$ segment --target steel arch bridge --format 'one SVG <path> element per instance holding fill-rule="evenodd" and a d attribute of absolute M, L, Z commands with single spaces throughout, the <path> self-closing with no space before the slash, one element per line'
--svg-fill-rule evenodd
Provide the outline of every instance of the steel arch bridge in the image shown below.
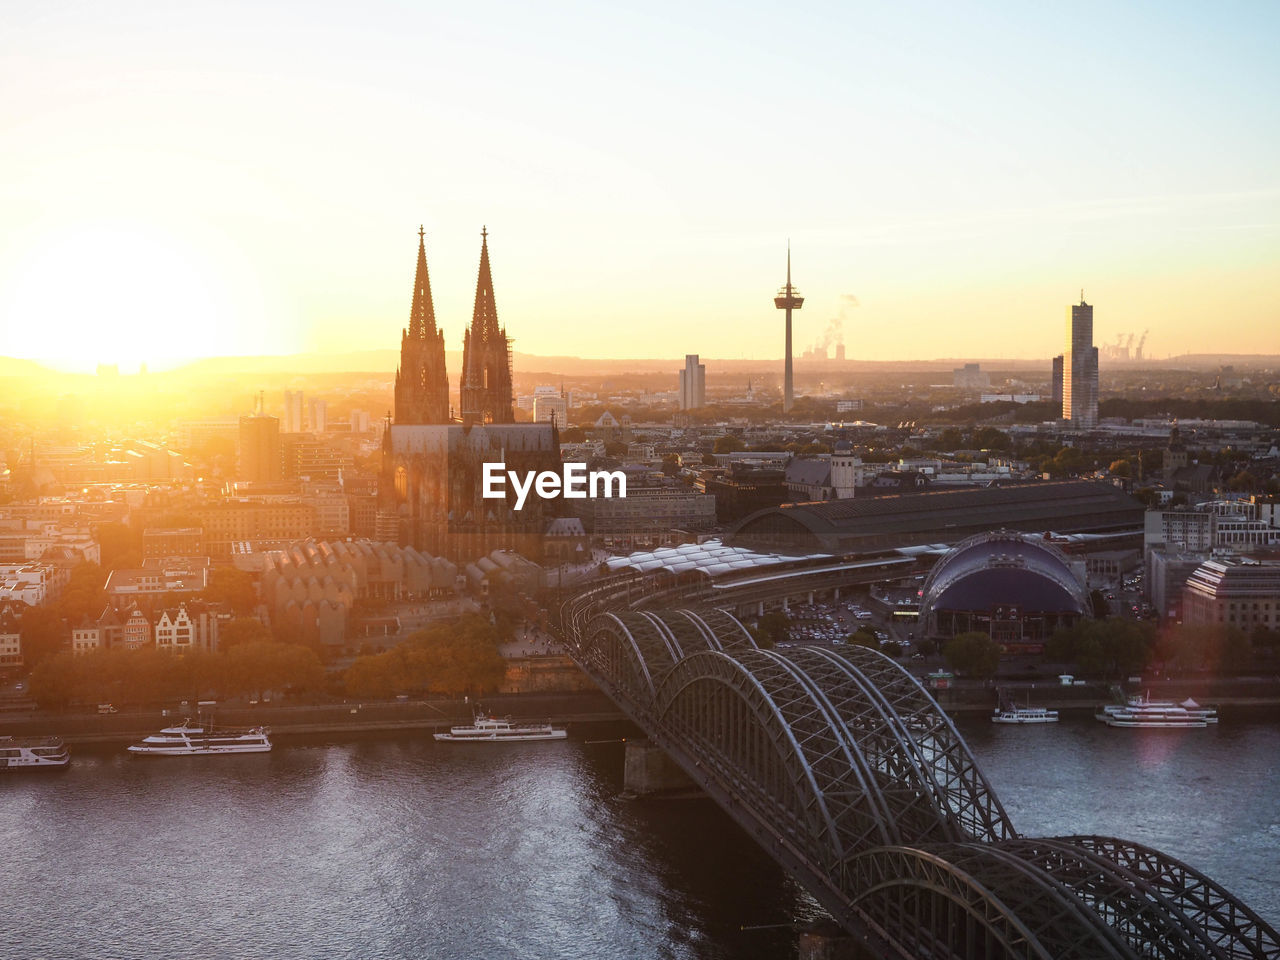
<path fill-rule="evenodd" d="M 649 610 L 627 602 L 638 593 L 634 579 L 595 586 L 562 606 L 559 621 L 576 660 L 634 721 L 854 935 L 885 954 L 904 958 L 1086 960 L 1101 958 L 1280 958 L 1280 935 L 1246 905 L 1201 873 L 1159 851 L 1125 840 L 1093 836 L 1030 838 L 1019 836 L 961 736 L 927 691 L 895 661 L 867 648 L 795 648 L 784 653 L 758 648 L 747 628 L 727 611 L 706 609 Z"/>

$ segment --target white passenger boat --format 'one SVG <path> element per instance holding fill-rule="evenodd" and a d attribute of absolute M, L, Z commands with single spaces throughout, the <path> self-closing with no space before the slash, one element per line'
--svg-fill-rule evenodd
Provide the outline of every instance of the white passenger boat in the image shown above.
<path fill-rule="evenodd" d="M 452 726 L 448 733 L 437 733 L 433 735 L 435 740 L 451 742 L 506 742 L 566 739 L 567 730 L 552 727 L 549 723 L 540 723 L 529 721 L 513 721 L 509 718 L 487 717 L 477 713 L 471 725 Z"/>
<path fill-rule="evenodd" d="M 164 728 L 159 733 L 148 736 L 141 742 L 128 747 L 128 752 L 139 755 L 173 756 L 268 752 L 273 748 L 267 736 L 269 732 L 264 726 L 247 729 L 220 729 L 204 723 L 193 724 L 189 718 L 179 725 Z"/>
<path fill-rule="evenodd" d="M 1189 698 L 1181 703 L 1171 701 L 1151 700 L 1149 693 L 1141 696 L 1129 697 L 1123 705 L 1107 705 L 1096 715 L 1097 719 L 1112 727 L 1155 728 L 1202 728 L 1218 722 L 1216 708 L 1201 707 L 1195 700 Z"/>
<path fill-rule="evenodd" d="M 996 708 L 992 716 L 992 722 L 1000 724 L 1038 724 L 1058 722 L 1059 716 L 1057 711 L 1038 707 L 1001 706 Z"/>
<path fill-rule="evenodd" d="M 0 771 L 18 771 L 42 769 L 50 770 L 65 768 L 70 762 L 69 753 L 62 738 L 57 736 L 35 737 L 22 737 L 0 736 Z"/>

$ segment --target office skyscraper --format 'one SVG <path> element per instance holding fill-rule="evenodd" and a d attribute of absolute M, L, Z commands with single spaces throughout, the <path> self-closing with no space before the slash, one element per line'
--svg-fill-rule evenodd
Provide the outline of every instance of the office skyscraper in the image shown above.
<path fill-rule="evenodd" d="M 705 405 L 705 365 L 699 363 L 699 355 L 686 355 L 686 361 L 684 369 L 679 372 L 679 405 L 682 410 L 698 408 Z"/>
<path fill-rule="evenodd" d="M 1062 417 L 1076 427 L 1082 429 L 1091 429 L 1097 426 L 1099 389 L 1098 350 L 1093 344 L 1093 307 L 1084 301 L 1082 291 L 1080 304 L 1068 307 L 1066 345 L 1063 356 L 1063 370 Z"/>
<path fill-rule="evenodd" d="M 239 417 L 239 479 L 250 481 L 271 481 L 281 479 L 283 466 L 279 419 L 265 415 L 260 397 L 254 415 Z"/>
<path fill-rule="evenodd" d="M 295 433 L 302 432 L 304 428 L 304 396 L 302 391 L 286 391 L 284 393 L 284 415 L 282 425 L 282 431 L 288 433 Z"/>

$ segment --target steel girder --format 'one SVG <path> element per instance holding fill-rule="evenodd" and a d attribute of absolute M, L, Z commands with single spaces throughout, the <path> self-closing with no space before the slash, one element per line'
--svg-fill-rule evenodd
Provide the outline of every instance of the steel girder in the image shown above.
<path fill-rule="evenodd" d="M 1280 960 L 1280 941 L 1275 930 L 1237 897 L 1205 875 L 1167 854 L 1134 842 L 1110 837 L 1090 836 L 1057 837 L 1057 842 L 1087 850 L 1116 864 L 1131 877 L 1154 888 L 1187 918 L 1188 923 L 1228 957 L 1255 960 Z"/>
<path fill-rule="evenodd" d="M 631 580 L 619 586 L 626 599 L 602 589 L 561 606 L 561 626 L 581 663 L 657 741 L 667 744 L 689 773 L 745 825 L 764 827 L 775 856 L 812 880 L 814 892 L 848 928 L 895 946 L 904 955 L 955 958 L 1215 958 L 1280 960 L 1280 936 L 1237 898 L 1187 865 L 1142 845 L 1106 837 L 1020 838 L 954 726 L 920 684 L 893 661 L 867 648 L 760 651 L 740 621 L 721 610 L 635 610 L 631 598 L 645 596 L 644 587 Z"/>
<path fill-rule="evenodd" d="M 852 645 L 844 648 L 840 656 L 858 669 L 905 721 L 909 740 L 921 751 L 934 775 L 952 802 L 951 811 L 968 837 L 993 841 L 1018 835 L 1009 818 L 953 723 L 923 686 L 900 665 L 887 656 L 865 647 Z"/>
<path fill-rule="evenodd" d="M 714 776 L 730 794 L 778 811 L 790 843 L 828 874 L 839 874 L 844 859 L 867 843 L 884 843 L 888 837 L 882 816 L 872 803 L 864 772 L 844 749 L 827 713 L 793 677 L 786 677 L 786 664 L 764 651 L 745 651 L 738 656 L 752 657 L 751 666 L 721 651 L 707 651 L 687 657 L 665 677 L 653 709 L 654 719 L 695 758 L 702 774 Z"/>
<path fill-rule="evenodd" d="M 958 864 L 944 855 L 948 850 L 934 851 L 895 846 L 868 850 L 857 859 L 858 872 L 864 882 L 851 898 L 851 907 L 885 939 L 908 947 L 915 956 L 972 959 L 981 958 L 1059 959 L 1022 920 L 1016 911 L 967 869 L 968 864 Z"/>
<path fill-rule="evenodd" d="M 897 787 L 893 792 L 899 803 L 893 814 L 907 842 L 993 840 L 1017 835 L 963 741 L 931 698 L 920 699 L 912 688 L 899 689 L 896 696 L 888 696 L 887 684 L 873 680 L 850 658 L 819 647 L 790 650 L 788 656 L 826 689 L 860 752 Z M 882 655 L 860 647 L 852 654 L 881 678 L 885 672 Z M 901 668 L 889 661 L 891 671 Z"/>
<path fill-rule="evenodd" d="M 1000 901 L 1031 935 L 1034 942 L 1060 960 L 1134 960 L 1141 956 L 1103 917 L 1084 903 L 1074 890 L 1037 865 L 1024 860 L 1006 848 L 1009 841 L 998 843 L 970 843 L 929 846 L 927 851 L 951 864 Z"/>
<path fill-rule="evenodd" d="M 1095 853 L 1086 846 L 1075 845 L 1052 838 L 1037 838 L 1014 841 L 1000 845 L 1002 849 L 1039 868 L 1070 889 L 1101 916 L 1132 945 L 1149 956 L 1179 960 L 1221 960 L 1229 955 L 1218 948 L 1176 904 L 1158 888 L 1107 858 Z"/>
<path fill-rule="evenodd" d="M 584 633 L 575 643 L 579 656 L 593 665 L 596 672 L 615 690 L 642 705 L 651 701 L 656 687 L 646 652 L 654 648 L 653 625 L 646 619 L 637 624 L 631 614 L 604 613 L 585 624 Z M 643 638 L 644 644 L 637 640 L 637 632 Z"/>

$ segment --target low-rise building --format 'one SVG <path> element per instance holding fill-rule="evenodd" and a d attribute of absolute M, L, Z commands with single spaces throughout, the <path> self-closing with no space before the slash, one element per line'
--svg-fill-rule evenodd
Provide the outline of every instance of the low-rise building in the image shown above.
<path fill-rule="evenodd" d="M 668 540 L 676 530 L 696 532 L 712 530 L 716 522 L 716 500 L 714 496 L 676 487 L 629 488 L 626 497 L 584 499 L 575 508 L 580 514 L 584 526 L 590 534 L 607 542 L 622 542 L 640 540 Z"/>
<path fill-rule="evenodd" d="M 184 653 L 193 650 L 215 651 L 218 647 L 219 624 L 231 618 L 231 613 L 212 604 L 192 604 L 180 603 L 177 608 L 167 608 L 162 610 L 154 625 L 155 646 L 158 650 L 174 653 Z"/>
<path fill-rule="evenodd" d="M 163 594 L 194 594 L 207 587 L 210 565 L 207 557 L 196 558 L 183 557 L 179 558 L 154 558 L 144 561 L 143 568 L 124 568 L 111 571 L 105 585 L 106 592 L 119 607 L 127 603 L 130 599 Z"/>
<path fill-rule="evenodd" d="M 28 606 L 36 606 L 55 599 L 60 592 L 55 569 L 44 563 L 24 563 L 22 564 L 0 564 L 0 604 L 6 600 L 21 602 Z"/>
<path fill-rule="evenodd" d="M 1187 624 L 1213 624 L 1249 632 L 1259 628 L 1270 630 L 1280 628 L 1280 560 L 1245 557 L 1216 557 L 1203 562 L 1190 577 L 1183 591 L 1183 622 Z"/>
<path fill-rule="evenodd" d="M 122 625 L 120 635 L 121 644 L 124 648 L 133 650 L 141 648 L 154 642 L 151 619 L 139 608 L 135 605 L 129 612 Z"/>
<path fill-rule="evenodd" d="M 299 502 L 257 502 L 246 500 L 235 500 L 204 506 L 196 509 L 195 513 L 204 531 L 204 552 L 208 557 L 221 558 L 232 556 L 234 543 L 248 541 L 279 541 L 288 542 L 304 540 L 317 534 L 316 511 L 314 504 Z"/>
<path fill-rule="evenodd" d="M 20 623 L 14 604 L 0 601 L 0 669 L 21 667 L 23 663 Z"/>
<path fill-rule="evenodd" d="M 202 555 L 203 530 L 199 527 L 185 527 L 183 528 L 149 528 L 144 530 L 142 538 L 144 558 L 191 557 Z"/>

